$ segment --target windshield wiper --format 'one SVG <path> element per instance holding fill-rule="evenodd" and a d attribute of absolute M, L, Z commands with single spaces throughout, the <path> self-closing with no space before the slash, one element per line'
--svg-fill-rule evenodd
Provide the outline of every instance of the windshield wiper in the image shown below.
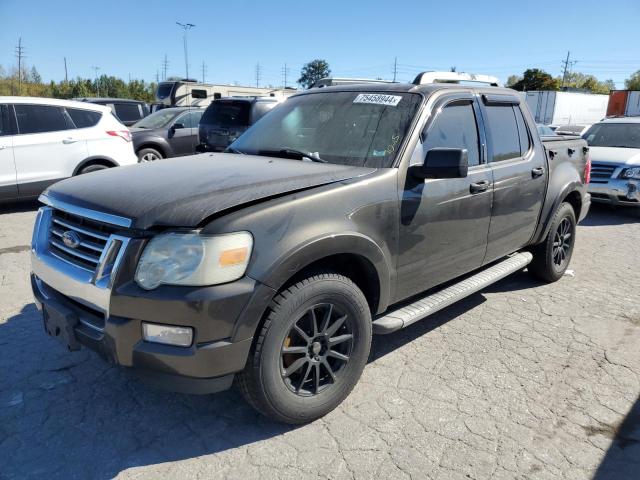
<path fill-rule="evenodd" d="M 262 150 L 258 151 L 258 154 L 270 156 L 276 155 L 280 156 L 284 156 L 289 158 L 293 157 L 295 158 L 300 157 L 300 159 L 307 159 L 316 162 L 323 163 L 327 163 L 327 161 L 319 157 L 316 153 L 306 152 L 304 151 L 286 147 L 275 150 Z"/>
<path fill-rule="evenodd" d="M 225 153 L 233 153 L 238 154 L 245 155 L 245 152 L 239 150 L 235 148 L 229 147 L 227 147 L 224 152 Z"/>

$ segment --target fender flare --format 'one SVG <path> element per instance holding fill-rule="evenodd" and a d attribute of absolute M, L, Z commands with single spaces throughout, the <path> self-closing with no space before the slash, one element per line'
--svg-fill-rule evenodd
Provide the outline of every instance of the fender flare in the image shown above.
<path fill-rule="evenodd" d="M 110 164 L 110 168 L 119 166 L 118 162 L 112 158 L 107 156 L 101 155 L 91 156 L 86 158 L 79 163 L 75 168 L 73 172 L 72 176 L 76 176 L 83 168 L 92 163 L 97 163 Z"/>
<path fill-rule="evenodd" d="M 582 200 L 582 192 L 584 189 L 583 183 L 579 181 L 572 181 L 565 184 L 558 195 L 556 195 L 551 208 L 545 214 L 544 218 L 541 218 L 536 234 L 534 236 L 534 241 L 530 244 L 537 244 L 543 241 L 548 235 L 553 217 L 560 205 L 569 195 L 575 192 L 579 194 Z M 580 215 L 576 215 L 577 218 Z"/>
<path fill-rule="evenodd" d="M 258 281 L 260 285 L 249 304 L 238 320 L 232 337 L 234 341 L 240 340 L 253 336 L 269 303 L 273 297 L 291 277 L 313 263 L 333 255 L 346 254 L 358 255 L 370 263 L 378 277 L 379 291 L 378 305 L 374 309 L 374 313 L 379 313 L 387 308 L 391 293 L 391 272 L 383 250 L 371 238 L 356 232 L 347 232 L 333 235 L 329 234 L 324 236 L 312 239 L 292 250 L 283 252 L 269 268 L 262 272 L 247 272 L 247 275 Z"/>

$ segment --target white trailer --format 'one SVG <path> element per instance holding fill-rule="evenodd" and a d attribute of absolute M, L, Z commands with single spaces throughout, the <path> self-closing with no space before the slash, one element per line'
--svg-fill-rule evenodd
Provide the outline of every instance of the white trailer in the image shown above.
<path fill-rule="evenodd" d="M 609 95 L 592 94 L 573 92 L 549 91 L 527 91 L 526 96 L 526 102 L 537 123 L 548 125 L 579 124 L 589 125 L 599 121 L 606 116 Z"/>
<path fill-rule="evenodd" d="M 280 100 L 284 100 L 289 96 L 298 92 L 294 89 L 272 88 L 263 88 L 229 85 L 207 84 L 186 80 L 181 80 L 177 81 L 167 81 L 159 83 L 156 92 L 156 102 L 168 107 L 183 106 L 208 106 L 210 102 L 216 99 L 224 97 L 250 96 L 263 97 L 274 97 Z"/>

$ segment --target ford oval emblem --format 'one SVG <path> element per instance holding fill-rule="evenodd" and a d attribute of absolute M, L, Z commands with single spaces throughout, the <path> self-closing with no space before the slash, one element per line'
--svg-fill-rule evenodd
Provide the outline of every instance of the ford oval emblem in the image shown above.
<path fill-rule="evenodd" d="M 74 231 L 65 231 L 62 235 L 62 241 L 66 247 L 74 249 L 80 246 L 81 240 L 78 234 Z"/>

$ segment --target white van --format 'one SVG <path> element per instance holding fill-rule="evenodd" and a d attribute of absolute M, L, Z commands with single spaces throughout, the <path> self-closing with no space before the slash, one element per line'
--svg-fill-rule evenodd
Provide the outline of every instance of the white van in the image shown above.
<path fill-rule="evenodd" d="M 47 186 L 61 179 L 106 168 L 137 163 L 137 158 L 133 150 L 130 131 L 116 119 L 108 107 L 95 104 L 45 98 L 15 97 L 0 97 L 0 202 L 37 197 Z"/>

